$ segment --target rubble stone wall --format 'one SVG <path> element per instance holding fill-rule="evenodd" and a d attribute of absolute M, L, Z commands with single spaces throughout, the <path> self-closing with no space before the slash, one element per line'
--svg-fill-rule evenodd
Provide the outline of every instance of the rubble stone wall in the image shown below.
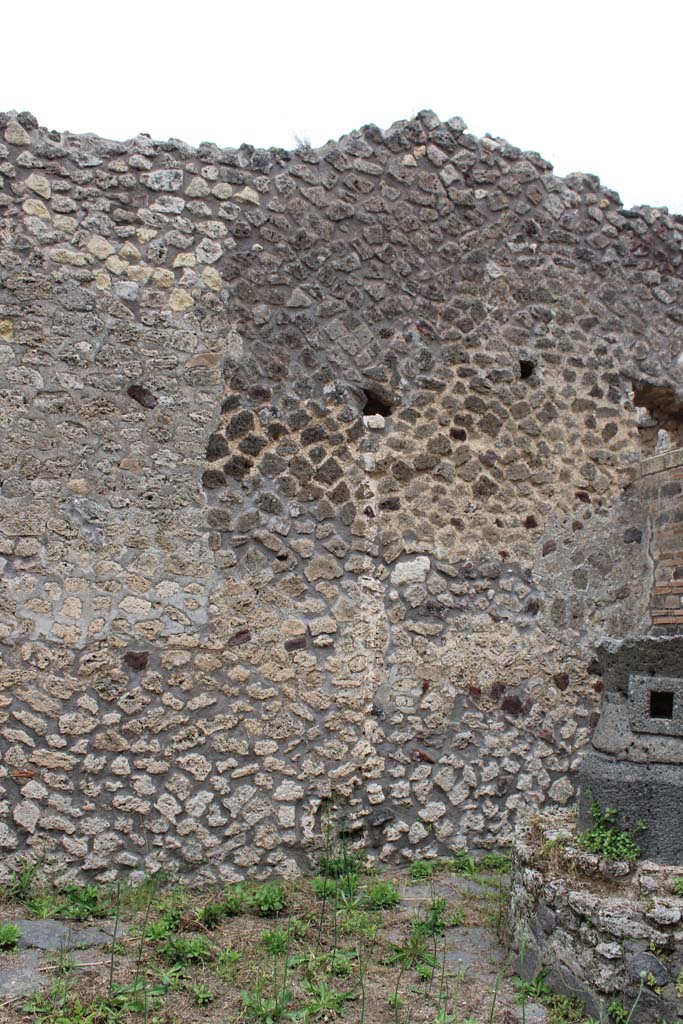
<path fill-rule="evenodd" d="M 507 843 L 518 808 L 572 801 L 574 774 L 594 722 L 601 686 L 594 648 L 600 636 L 647 632 L 652 575 L 649 516 L 638 485 L 641 448 L 658 409 L 637 410 L 635 393 L 679 395 L 683 384 L 681 219 L 647 207 L 629 211 L 591 175 L 556 178 L 546 160 L 494 138 L 469 136 L 462 121 L 425 113 L 382 132 L 372 125 L 317 150 L 228 150 L 139 137 L 124 143 L 47 131 L 30 114 L 0 116 L 0 350 L 2 422 L 0 781 L 2 872 L 28 854 L 104 879 L 118 871 L 181 867 L 207 878 L 298 870 L 316 839 L 329 806 L 383 859 Z"/>
<path fill-rule="evenodd" d="M 680 867 L 641 860 L 634 863 L 604 859 L 578 846 L 575 820 L 564 812 L 543 814 L 519 824 L 515 834 L 511 891 L 507 921 L 509 937 L 518 950 L 524 947 L 523 976 L 531 981 L 542 970 L 551 990 L 582 1000 L 592 1019 L 607 1019 L 610 1006 L 622 1005 L 635 1024 L 679 1020 L 683 995 L 683 901 L 680 896 Z"/>

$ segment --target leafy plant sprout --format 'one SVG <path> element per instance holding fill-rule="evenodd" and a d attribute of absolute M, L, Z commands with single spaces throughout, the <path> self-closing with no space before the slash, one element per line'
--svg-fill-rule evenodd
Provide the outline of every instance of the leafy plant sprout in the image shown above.
<path fill-rule="evenodd" d="M 15 950 L 18 946 L 21 937 L 21 933 L 19 927 L 11 923 L 0 923 L 0 951 L 8 951 Z"/>
<path fill-rule="evenodd" d="M 615 808 L 607 808 L 603 809 L 593 800 L 590 811 L 593 822 L 593 826 L 582 833 L 579 838 L 579 844 L 585 849 L 609 860 L 634 861 L 640 856 L 640 849 L 635 842 L 634 837 L 635 833 L 620 830 L 617 826 L 618 812 Z M 645 830 L 645 826 L 640 820 L 636 825 L 636 832 Z"/>

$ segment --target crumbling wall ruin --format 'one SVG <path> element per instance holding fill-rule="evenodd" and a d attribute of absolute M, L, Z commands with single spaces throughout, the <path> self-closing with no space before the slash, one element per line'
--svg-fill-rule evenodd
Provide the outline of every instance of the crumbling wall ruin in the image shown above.
<path fill-rule="evenodd" d="M 29 115 L 0 115 L 0 350 L 2 419 L 0 774 L 2 871 L 27 853 L 104 878 L 121 871 L 184 866 L 207 878 L 298 869 L 332 803 L 382 859 L 506 843 L 519 808 L 573 801 L 573 777 L 592 727 L 601 687 L 594 647 L 601 636 L 648 632 L 653 571 L 648 503 L 640 498 L 639 461 L 654 421 L 636 403 L 666 393 L 668 427 L 682 390 L 681 219 L 647 207 L 629 211 L 591 175 L 555 178 L 547 161 L 493 138 L 474 139 L 460 122 L 425 113 L 382 132 L 372 125 L 317 150 L 227 150 L 140 137 L 125 143 L 48 132 Z"/>

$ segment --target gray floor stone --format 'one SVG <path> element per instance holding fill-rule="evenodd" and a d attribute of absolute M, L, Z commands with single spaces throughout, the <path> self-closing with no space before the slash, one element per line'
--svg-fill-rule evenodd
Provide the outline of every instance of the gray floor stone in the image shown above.
<path fill-rule="evenodd" d="M 21 936 L 18 946 L 23 949 L 37 949 L 54 952 L 86 947 L 107 945 L 111 943 L 113 932 L 113 922 L 102 922 L 96 926 L 53 920 L 30 920 L 26 919 L 14 922 L 20 930 Z M 119 926 L 118 935 L 124 935 L 124 930 Z"/>
<path fill-rule="evenodd" d="M 524 1020 L 528 1024 L 546 1024 L 548 1017 L 547 1009 L 539 1003 L 529 1002 L 524 1008 L 520 1005 L 515 1012 L 516 1019 L 520 1021 Z"/>
<path fill-rule="evenodd" d="M 0 999 L 10 999 L 19 996 L 29 995 L 40 988 L 44 980 L 39 970 L 44 958 L 39 950 L 23 950 L 5 959 L 4 965 L 0 967 Z"/>

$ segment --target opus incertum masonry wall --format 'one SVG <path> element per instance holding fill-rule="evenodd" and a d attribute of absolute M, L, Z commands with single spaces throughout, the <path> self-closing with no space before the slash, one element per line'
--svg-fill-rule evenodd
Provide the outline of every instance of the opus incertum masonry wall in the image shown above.
<path fill-rule="evenodd" d="M 0 117 L 0 350 L 2 418 L 0 785 L 2 873 L 28 854 L 102 879 L 127 869 L 182 868 L 206 878 L 297 870 L 316 840 L 329 807 L 383 859 L 507 842 L 518 810 L 575 801 L 575 775 L 595 721 L 602 686 L 595 651 L 601 636 L 644 635 L 653 628 L 676 633 L 678 590 L 660 515 L 674 516 L 679 473 L 667 480 L 662 514 L 640 458 L 679 444 L 683 336 L 681 219 L 648 207 L 629 211 L 591 175 L 555 178 L 547 161 L 494 138 L 472 138 L 462 122 L 425 113 L 382 132 L 372 125 L 318 150 L 229 150 L 139 137 L 125 144 L 46 131 L 25 113 Z M 656 574 L 651 547 L 652 519 L 660 522 Z"/>

